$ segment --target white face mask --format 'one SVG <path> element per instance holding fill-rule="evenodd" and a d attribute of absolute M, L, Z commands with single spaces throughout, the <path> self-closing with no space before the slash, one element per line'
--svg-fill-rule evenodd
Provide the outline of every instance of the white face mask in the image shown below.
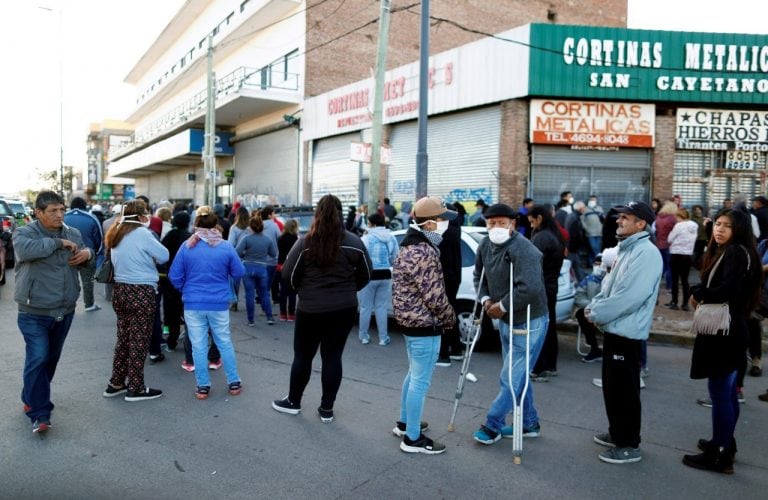
<path fill-rule="evenodd" d="M 490 241 L 495 244 L 500 245 L 506 242 L 510 238 L 509 229 L 507 228 L 493 228 L 488 231 Z"/>
<path fill-rule="evenodd" d="M 569 204 L 573 204 L 574 203 L 574 199 L 573 197 L 569 197 L 567 200 Z"/>
<path fill-rule="evenodd" d="M 445 220 L 443 221 L 436 221 L 437 228 L 433 231 L 441 235 L 443 235 L 448 228 L 449 226 L 449 221 Z"/>
<path fill-rule="evenodd" d="M 597 265 L 593 265 L 593 273 L 594 275 L 599 277 L 604 275 L 606 271 L 602 266 L 603 265 L 595 264 Z"/>
<path fill-rule="evenodd" d="M 589 202 L 588 200 L 587 206 L 590 208 L 594 208 L 597 206 L 597 202 L 594 200 L 590 200 Z"/>

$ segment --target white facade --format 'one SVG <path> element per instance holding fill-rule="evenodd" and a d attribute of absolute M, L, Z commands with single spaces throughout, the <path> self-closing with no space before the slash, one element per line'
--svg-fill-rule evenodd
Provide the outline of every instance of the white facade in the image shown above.
<path fill-rule="evenodd" d="M 137 107 L 126 120 L 135 127 L 134 141 L 110 152 L 109 175 L 129 175 L 136 178 L 136 194 L 147 194 L 152 201 L 171 198 L 201 201 L 203 188 L 202 157 L 183 150 L 183 133 L 191 128 L 203 129 L 206 104 L 208 38 L 212 33 L 214 70 L 216 82 L 216 129 L 235 133 L 234 141 L 245 135 L 256 135 L 258 130 L 285 125 L 281 116 L 294 113 L 299 107 L 303 92 L 305 29 L 304 2 L 300 0 L 226 0 L 220 1 L 188 0 L 129 73 L 125 81 L 137 86 Z M 239 164 L 230 158 L 217 158 L 217 171 L 238 167 L 234 177 L 245 182 L 244 175 L 259 175 L 258 171 L 248 171 L 248 165 Z M 218 192 L 223 201 L 232 201 L 237 196 L 222 174 L 217 178 Z M 293 175 L 290 193 L 295 198 L 298 175 Z M 198 173 L 196 182 L 187 181 L 187 173 Z M 297 141 L 291 135 L 290 144 L 297 151 Z"/>

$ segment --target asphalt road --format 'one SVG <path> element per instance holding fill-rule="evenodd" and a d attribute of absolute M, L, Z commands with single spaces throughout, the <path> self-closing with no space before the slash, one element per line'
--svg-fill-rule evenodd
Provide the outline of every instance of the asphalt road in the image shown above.
<path fill-rule="evenodd" d="M 447 444 L 447 452 L 438 456 L 412 455 L 401 452 L 391 430 L 399 412 L 400 386 L 407 367 L 402 336 L 395 332 L 391 346 L 361 345 L 352 331 L 345 354 L 344 375 L 333 424 L 323 424 L 314 411 L 320 400 L 319 372 L 315 372 L 305 395 L 302 415 L 291 416 L 274 412 L 269 402 L 286 394 L 292 353 L 292 324 L 267 325 L 262 317 L 256 328 L 247 327 L 244 311 L 232 313 L 232 329 L 244 391 L 239 397 L 228 396 L 223 371 L 213 373 L 213 388 L 208 401 L 195 400 L 193 375 L 180 369 L 183 352 L 169 353 L 165 362 L 145 367 L 146 382 L 166 392 L 159 400 L 135 403 L 101 397 L 110 373 L 115 327 L 115 316 L 99 289 L 100 312 L 86 313 L 80 303 L 52 388 L 54 403 L 53 428 L 44 436 L 33 435 L 19 398 L 24 351 L 12 299 L 13 283 L 0 288 L 0 375 L 0 498 L 279 498 L 634 498 L 764 498 L 768 489 L 768 405 L 755 397 L 768 386 L 768 380 L 749 378 L 736 437 L 739 445 L 735 475 L 727 476 L 691 469 L 680 464 L 682 454 L 694 452 L 697 438 L 710 436 L 710 412 L 694 402 L 706 393 L 705 382 L 688 379 L 690 349 L 678 346 L 650 345 L 649 354 L 651 375 L 643 392 L 643 461 L 637 464 L 609 465 L 596 459 L 602 448 L 592 442 L 592 436 L 607 429 L 600 390 L 590 384 L 599 375 L 600 365 L 579 363 L 572 335 L 561 335 L 559 377 L 533 386 L 543 432 L 542 437 L 525 441 L 522 465 L 513 465 L 511 439 L 486 447 L 471 440 L 496 392 L 500 359 L 497 353 L 476 353 L 471 368 L 479 382 L 467 383 L 453 434 L 447 432 L 460 365 L 436 369 L 423 417 L 430 423 L 429 436 Z"/>

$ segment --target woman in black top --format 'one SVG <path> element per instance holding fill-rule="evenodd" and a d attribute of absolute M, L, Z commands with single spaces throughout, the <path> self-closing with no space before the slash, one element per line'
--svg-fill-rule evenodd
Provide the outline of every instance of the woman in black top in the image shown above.
<path fill-rule="evenodd" d="M 298 222 L 294 219 L 290 219 L 284 223 L 283 231 L 277 242 L 278 252 L 278 259 L 277 272 L 281 274 L 283 265 L 290 250 L 298 239 Z M 280 313 L 279 317 L 281 321 L 295 321 L 296 297 L 296 293 L 281 276 L 280 281 L 279 301 Z"/>
<path fill-rule="evenodd" d="M 746 364 L 745 354 L 748 341 L 747 320 L 758 303 L 762 273 L 762 267 L 757 253 L 749 215 L 741 210 L 723 209 L 715 216 L 712 236 L 702 262 L 701 284 L 691 287 L 692 303 L 728 304 L 730 322 L 729 331 L 718 330 L 715 334 L 697 334 L 693 350 L 690 376 L 694 379 L 707 378 L 711 404 L 713 434 L 711 440 L 700 439 L 697 446 L 704 452 L 698 455 L 685 455 L 682 462 L 689 466 L 729 474 L 733 473 L 733 462 L 736 451 L 734 433 L 740 410 L 737 395 L 736 379 L 738 369 Z"/>
<path fill-rule="evenodd" d="M 528 218 L 532 228 L 531 241 L 543 254 L 542 264 L 549 316 L 549 320 L 546 337 L 540 354 L 531 373 L 531 379 L 544 378 L 557 375 L 558 341 L 556 327 L 556 307 L 559 275 L 565 252 L 565 242 L 552 214 L 551 206 L 545 205 L 536 205 L 529 211 Z"/>

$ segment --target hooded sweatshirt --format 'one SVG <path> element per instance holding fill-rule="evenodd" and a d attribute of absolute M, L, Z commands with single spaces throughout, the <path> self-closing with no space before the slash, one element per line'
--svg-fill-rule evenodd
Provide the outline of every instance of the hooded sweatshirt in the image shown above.
<path fill-rule="evenodd" d="M 373 269 L 372 280 L 391 279 L 391 273 L 390 268 L 394 263 L 399 250 L 396 238 L 383 226 L 370 227 L 367 233 L 361 238 L 369 253 Z"/>

